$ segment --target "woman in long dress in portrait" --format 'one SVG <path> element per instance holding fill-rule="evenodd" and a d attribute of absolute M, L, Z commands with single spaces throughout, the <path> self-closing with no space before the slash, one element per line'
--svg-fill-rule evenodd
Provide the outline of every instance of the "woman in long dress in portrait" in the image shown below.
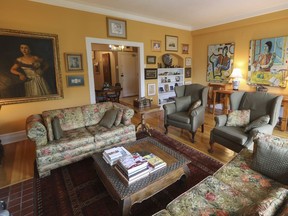
<path fill-rule="evenodd" d="M 30 47 L 26 44 L 21 44 L 20 47 L 20 51 L 24 55 L 18 58 L 17 58 L 14 64 L 11 68 L 10 71 L 14 74 L 18 76 L 20 80 L 25 81 L 24 85 L 25 89 L 25 96 L 28 97 L 39 96 L 51 94 L 51 91 L 48 85 L 48 84 L 43 77 L 44 74 L 47 70 L 49 66 L 42 59 L 37 56 L 32 55 L 31 52 Z M 21 72 L 22 69 L 24 73 Z"/>

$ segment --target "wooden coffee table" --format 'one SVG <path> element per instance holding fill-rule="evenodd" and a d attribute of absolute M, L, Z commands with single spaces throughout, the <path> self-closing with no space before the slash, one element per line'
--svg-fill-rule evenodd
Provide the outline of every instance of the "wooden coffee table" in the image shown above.
<path fill-rule="evenodd" d="M 130 143 L 122 145 L 131 152 L 139 152 L 152 153 L 163 159 L 167 163 L 166 167 L 154 172 L 147 177 L 141 179 L 127 186 L 123 183 L 116 173 L 113 167 L 107 164 L 102 157 L 102 153 L 97 153 L 92 156 L 94 160 L 94 165 L 98 175 L 112 198 L 118 202 L 121 206 L 122 211 L 122 215 L 129 215 L 131 207 L 134 203 L 140 203 L 174 183 L 184 175 L 188 178 L 190 175 L 190 171 L 186 164 L 191 163 L 187 158 L 150 137 L 146 137 L 146 138 Z"/>

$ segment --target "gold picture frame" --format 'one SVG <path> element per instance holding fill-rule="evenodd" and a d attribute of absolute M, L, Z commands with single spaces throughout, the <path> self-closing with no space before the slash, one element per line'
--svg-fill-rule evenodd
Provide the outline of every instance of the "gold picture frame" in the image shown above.
<path fill-rule="evenodd" d="M 168 51 L 173 51 L 177 52 L 178 50 L 178 38 L 177 36 L 165 35 L 165 50 Z"/>
<path fill-rule="evenodd" d="M 189 54 L 189 44 L 182 44 L 182 54 Z"/>
<path fill-rule="evenodd" d="M 109 17 L 106 18 L 107 28 L 107 33 L 108 37 L 126 38 L 127 38 L 127 24 L 125 20 L 118 19 Z"/>
<path fill-rule="evenodd" d="M 151 43 L 151 50 L 156 52 L 160 52 L 161 50 L 161 41 L 157 40 L 152 40 Z"/>
<path fill-rule="evenodd" d="M 82 54 L 78 53 L 64 53 L 65 59 L 65 61 L 66 71 L 70 72 L 83 71 L 83 65 Z"/>
<path fill-rule="evenodd" d="M 54 34 L 43 33 L 23 31 L 7 29 L 0 29 L 0 80 L 6 82 L 2 82 L 0 90 L 0 106 L 3 105 L 23 103 L 57 99 L 63 98 L 62 78 L 59 63 L 58 35 Z"/>

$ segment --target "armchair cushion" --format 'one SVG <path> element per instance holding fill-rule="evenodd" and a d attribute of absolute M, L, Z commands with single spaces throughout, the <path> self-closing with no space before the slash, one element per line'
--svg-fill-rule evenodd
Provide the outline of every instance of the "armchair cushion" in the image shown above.
<path fill-rule="evenodd" d="M 181 97 L 176 97 L 175 100 L 177 112 L 186 111 L 188 110 L 191 105 L 191 96 L 185 96 Z"/>
<path fill-rule="evenodd" d="M 244 132 L 248 132 L 252 129 L 260 127 L 264 125 L 267 125 L 268 124 L 270 120 L 270 116 L 269 115 L 265 115 L 263 116 L 262 116 L 258 118 L 250 123 L 244 128 Z"/>
<path fill-rule="evenodd" d="M 201 106 L 201 100 L 198 100 L 193 103 L 192 104 L 189 109 L 188 113 L 189 113 L 190 116 L 192 112 L 192 111 L 200 106 Z"/>
<path fill-rule="evenodd" d="M 104 116 L 101 120 L 99 124 L 100 125 L 107 128 L 111 128 L 113 125 L 115 121 L 117 116 L 118 110 L 112 109 L 111 110 L 107 110 L 104 115 Z"/>
<path fill-rule="evenodd" d="M 228 118 L 227 121 L 226 126 L 236 126 L 240 127 L 245 126 L 248 124 L 249 124 L 250 118 L 250 110 L 234 110 L 228 114 Z"/>
<path fill-rule="evenodd" d="M 170 114 L 168 117 L 169 120 L 175 120 L 173 121 L 189 124 L 190 122 L 190 117 L 189 117 L 187 112 L 178 112 L 176 113 Z"/>
<path fill-rule="evenodd" d="M 288 180 L 287 175 L 288 177 L 288 139 L 286 139 L 262 133 L 259 133 L 254 140 L 254 155 L 251 166 L 254 170 L 259 172 L 263 174 L 284 184 L 288 185 Z"/>

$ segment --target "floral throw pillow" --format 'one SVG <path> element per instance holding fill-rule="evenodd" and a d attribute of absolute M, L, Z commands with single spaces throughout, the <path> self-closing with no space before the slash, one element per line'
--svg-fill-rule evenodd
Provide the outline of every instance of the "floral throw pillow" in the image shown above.
<path fill-rule="evenodd" d="M 234 126 L 243 127 L 249 124 L 250 120 L 250 110 L 234 110 L 228 114 L 228 119 L 226 123 L 226 126 Z"/>
<path fill-rule="evenodd" d="M 124 110 L 122 109 L 115 109 L 118 111 L 115 122 L 114 123 L 115 126 L 118 126 L 121 122 L 124 112 Z"/>
<path fill-rule="evenodd" d="M 201 100 L 200 99 L 198 100 L 193 103 L 192 104 L 190 107 L 188 113 L 189 111 L 189 115 L 191 115 L 192 111 L 197 108 L 201 106 Z"/>

